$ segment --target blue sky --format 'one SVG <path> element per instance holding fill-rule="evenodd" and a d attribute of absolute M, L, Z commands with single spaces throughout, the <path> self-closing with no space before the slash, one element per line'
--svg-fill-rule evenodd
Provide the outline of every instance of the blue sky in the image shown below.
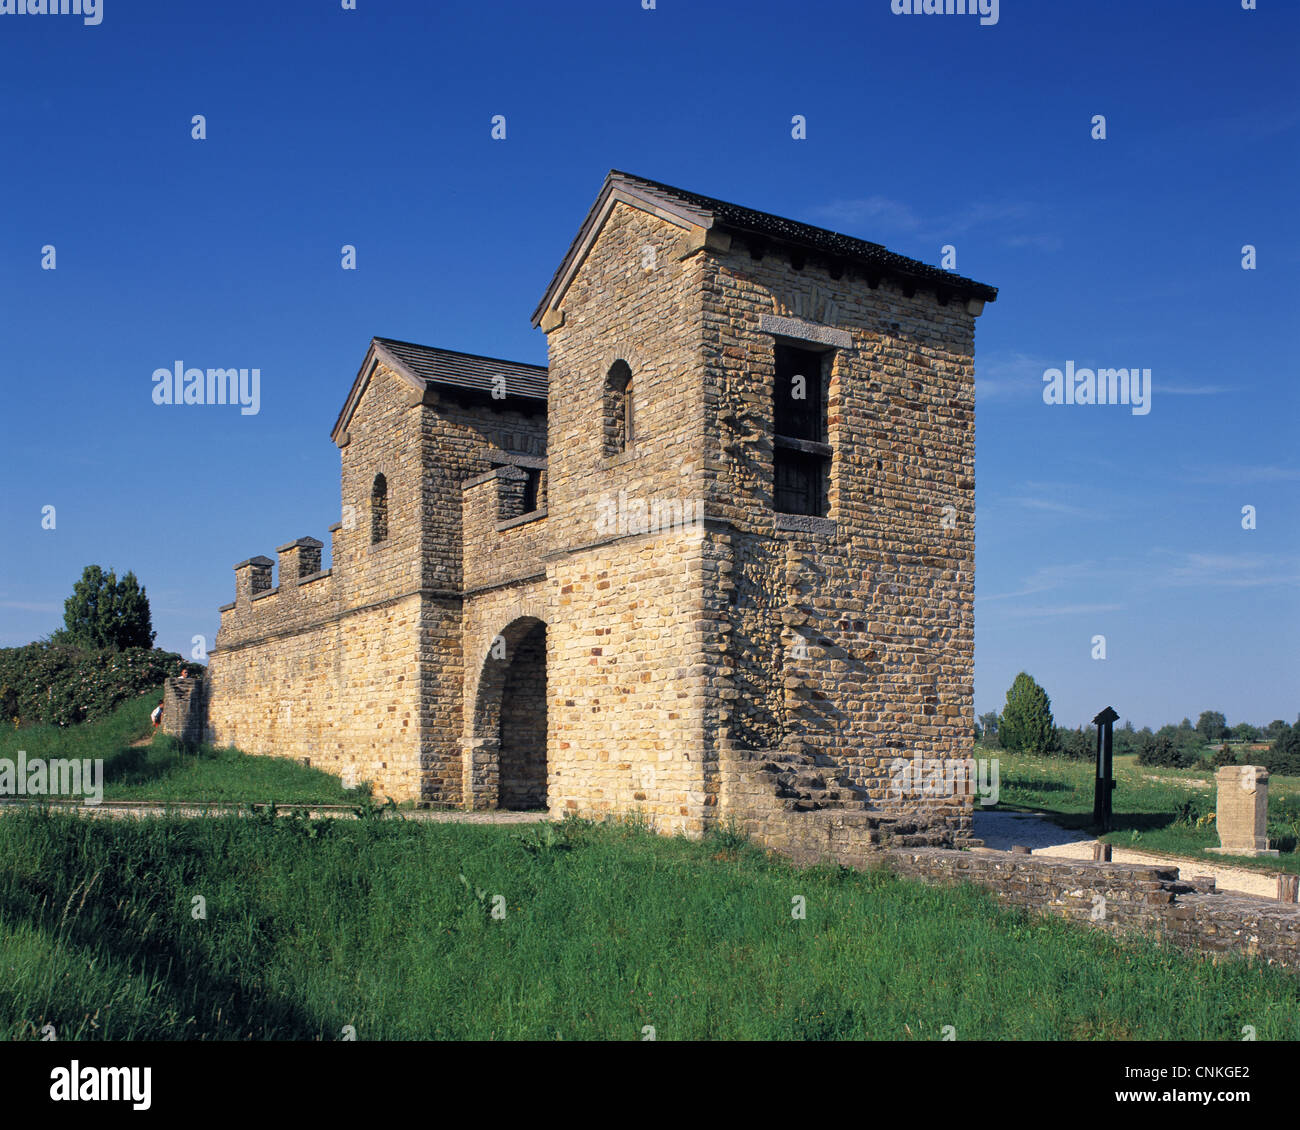
<path fill-rule="evenodd" d="M 996 25 L 959 15 L 893 15 L 889 0 L 793 4 L 691 0 L 455 4 L 328 0 L 189 4 L 104 0 L 102 23 L 88 27 L 76 16 L 0 15 L 0 363 L 6 404 L 0 429 L 0 645 L 22 644 L 60 626 L 63 600 L 88 562 L 135 570 L 150 594 L 159 646 L 189 653 L 193 636 L 215 637 L 218 605 L 233 599 L 233 563 L 305 534 L 322 538 L 339 513 L 338 454 L 327 435 L 374 334 L 544 364 L 545 339 L 528 318 L 610 167 L 867 238 L 933 264 L 951 243 L 959 272 L 1001 288 L 977 324 L 977 711 L 999 709 L 1015 673 L 1028 669 L 1049 691 L 1060 723 L 1079 724 L 1108 703 L 1142 726 L 1214 709 L 1259 724 L 1300 711 L 1300 470 L 1295 346 L 1298 300 L 1296 51 L 1300 6 L 1268 0 L 1249 12 L 1236 0 L 1002 1 Z M 151 373 L 175 362 L 261 369 L 261 410 L 153 404 Z M 1043 404 L 1043 371 L 1065 365 L 1150 368 L 1152 407 Z M 340 270 L 341 245 L 356 246 L 358 270 Z M 191 139 L 192 115 L 206 115 L 207 140 Z M 506 140 L 489 137 L 494 114 L 506 115 Z M 1257 247 L 1257 269 L 1242 270 L 1242 245 Z M 806 116 L 807 140 L 791 138 L 793 115 Z M 1106 140 L 1090 137 L 1095 114 L 1106 115 Z M 43 246 L 55 246 L 56 270 L 41 270 Z M 1256 529 L 1242 529 L 1242 506 L 1256 507 Z"/>

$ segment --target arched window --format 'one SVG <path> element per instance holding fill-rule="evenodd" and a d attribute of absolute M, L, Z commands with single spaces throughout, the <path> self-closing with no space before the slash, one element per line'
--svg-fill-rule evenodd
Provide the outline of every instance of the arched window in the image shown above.
<path fill-rule="evenodd" d="M 386 477 L 381 473 L 376 475 L 373 483 L 371 495 L 371 544 L 377 544 L 387 539 L 388 535 L 388 494 Z"/>
<path fill-rule="evenodd" d="M 610 368 L 605 381 L 603 425 L 606 455 L 616 455 L 632 448 L 634 439 L 634 415 L 633 376 L 629 366 L 622 360 L 616 360 Z"/>

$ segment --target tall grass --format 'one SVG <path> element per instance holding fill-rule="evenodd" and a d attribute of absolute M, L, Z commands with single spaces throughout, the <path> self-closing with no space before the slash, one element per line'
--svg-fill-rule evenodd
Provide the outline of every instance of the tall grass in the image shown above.
<path fill-rule="evenodd" d="M 723 838 L 692 844 L 625 827 L 433 825 L 373 817 L 351 822 L 290 818 L 94 821 L 28 809 L 0 818 L 0 1036 L 27 1039 L 51 1022 L 62 1039 L 337 1039 L 349 1024 L 361 1039 L 643 1039 L 648 1025 L 658 1039 L 939 1039 L 946 1024 L 962 1039 L 1237 1039 L 1247 1023 L 1263 1038 L 1300 1039 L 1300 977 L 1230 961 L 1222 964 L 998 908 L 983 891 L 932 888 L 880 874 L 824 869 L 801 871 Z M 806 919 L 792 916 L 796 895 L 804 900 Z"/>

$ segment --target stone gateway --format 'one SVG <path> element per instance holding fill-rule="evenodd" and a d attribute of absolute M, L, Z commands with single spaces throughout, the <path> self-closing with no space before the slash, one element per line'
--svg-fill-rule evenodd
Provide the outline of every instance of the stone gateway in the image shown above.
<path fill-rule="evenodd" d="M 865 844 L 956 845 L 969 842 L 972 798 L 891 795 L 889 766 L 898 758 L 968 759 L 973 745 L 974 321 L 996 290 L 867 242 L 612 171 L 532 316 L 549 340 L 547 368 L 373 338 L 331 433 L 341 455 L 342 520 L 331 528 L 331 568 L 322 569 L 322 542 L 306 536 L 278 547 L 278 565 L 259 555 L 235 565 L 235 601 L 225 606 L 201 701 L 165 713 L 167 722 L 255 754 L 292 756 L 398 799 L 482 809 L 542 807 L 592 817 L 639 812 L 660 831 L 696 835 L 730 820 L 769 845 L 822 856 Z"/>

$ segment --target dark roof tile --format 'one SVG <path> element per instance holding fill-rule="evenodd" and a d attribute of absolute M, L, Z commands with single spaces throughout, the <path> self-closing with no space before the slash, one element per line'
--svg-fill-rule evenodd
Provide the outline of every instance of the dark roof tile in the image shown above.
<path fill-rule="evenodd" d="M 493 377 L 504 376 L 507 395 L 543 400 L 547 398 L 548 372 L 546 367 L 480 356 L 390 339 L 375 337 L 375 342 L 415 375 L 430 384 L 451 386 L 489 392 L 495 387 Z"/>

